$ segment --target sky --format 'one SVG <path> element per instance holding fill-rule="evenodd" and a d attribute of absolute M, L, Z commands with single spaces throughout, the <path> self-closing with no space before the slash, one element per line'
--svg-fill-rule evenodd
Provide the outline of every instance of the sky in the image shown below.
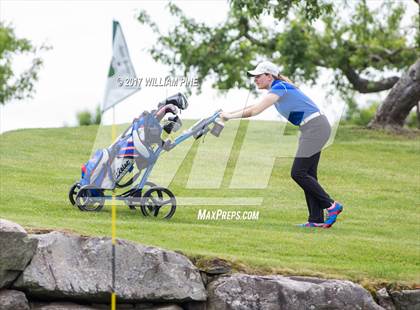
<path fill-rule="evenodd" d="M 4 106 L 0 106 L 0 132 L 23 128 L 77 126 L 76 112 L 84 110 L 94 111 L 96 106 L 100 104 L 104 95 L 107 74 L 112 54 L 112 20 L 118 20 L 122 27 L 137 76 L 163 78 L 168 76 L 170 68 L 154 61 L 146 50 L 154 44 L 156 37 L 147 27 L 141 25 L 135 18 L 140 9 L 145 9 L 164 31 L 173 27 L 175 22 L 166 9 L 167 1 L 34 1 L 0 0 L 0 20 L 13 25 L 17 36 L 30 39 L 34 45 L 48 44 L 53 48 L 40 54 L 45 63 L 40 72 L 39 81 L 35 84 L 36 92 L 33 98 L 10 102 Z M 183 114 L 183 118 L 200 118 L 208 116 L 220 108 L 228 111 L 240 108 L 247 104 L 255 103 L 257 99 L 249 94 L 248 90 L 232 91 L 222 97 L 206 83 L 200 95 L 193 95 L 189 98 L 190 106 Z M 177 92 L 177 88 L 159 87 L 143 87 L 142 89 L 118 105 L 115 112 L 117 123 L 128 122 L 144 110 L 151 110 L 165 97 Z M 222 22 L 225 18 L 228 10 L 227 1 L 202 1 L 174 1 L 187 15 L 212 25 Z M 341 113 L 343 106 L 338 97 L 327 98 L 322 82 L 328 81 L 328 75 L 324 75 L 319 85 L 310 87 L 303 85 L 302 90 L 321 106 L 335 106 L 333 113 Z M 17 57 L 13 66 L 18 72 L 28 66 L 30 57 Z M 280 119 L 273 107 L 256 117 L 260 119 Z M 406 0 L 408 10 L 417 9 L 414 1 Z M 106 112 L 103 122 L 110 122 L 110 112 Z M 383 98 L 385 94 L 381 94 L 373 98 Z"/>

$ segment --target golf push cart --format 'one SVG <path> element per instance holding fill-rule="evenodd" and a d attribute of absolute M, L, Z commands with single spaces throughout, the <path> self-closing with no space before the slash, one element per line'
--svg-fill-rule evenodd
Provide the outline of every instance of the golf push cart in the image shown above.
<path fill-rule="evenodd" d="M 168 219 L 172 217 L 176 210 L 176 199 L 174 195 L 168 188 L 162 187 L 148 181 L 149 176 L 161 153 L 170 150 L 191 137 L 198 139 L 209 132 L 218 137 L 225 126 L 218 121 L 220 111 L 215 112 L 212 116 L 200 120 L 173 141 L 161 139 L 163 131 L 169 134 L 178 130 L 182 126 L 182 122 L 178 115 L 178 110 L 186 110 L 188 103 L 184 95 L 179 93 L 159 103 L 157 109 L 150 112 L 144 111 L 139 117 L 134 119 L 132 123 L 115 141 L 112 145 L 105 149 L 97 150 L 91 159 L 82 166 L 82 174 L 81 179 L 72 185 L 69 192 L 69 201 L 83 211 L 101 211 L 106 201 L 114 199 L 123 202 L 132 209 L 139 207 L 143 215 Z M 117 188 L 122 189 L 123 193 L 116 195 L 111 192 Z M 173 116 L 165 117 L 169 112 Z"/>

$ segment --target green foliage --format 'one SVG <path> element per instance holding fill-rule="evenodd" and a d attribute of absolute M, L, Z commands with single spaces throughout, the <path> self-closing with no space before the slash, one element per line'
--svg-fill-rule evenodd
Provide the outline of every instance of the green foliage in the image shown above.
<path fill-rule="evenodd" d="M 419 50 L 415 48 L 415 43 L 409 40 L 415 36 L 411 29 L 401 27 L 401 23 L 404 12 L 404 4 L 385 1 L 378 9 L 370 10 L 365 1 L 360 1 L 349 12 L 348 21 L 343 19 L 343 14 L 328 15 L 322 18 L 325 30 L 312 37 L 314 45 L 313 51 L 318 59 L 315 63 L 319 66 L 335 70 L 336 78 L 332 81 L 335 87 L 343 94 L 353 89 L 363 92 L 375 92 L 375 82 L 384 78 L 388 75 L 387 71 L 392 70 L 400 73 L 413 63 L 419 56 Z M 363 91 L 355 77 L 367 79 L 367 83 Z M 302 20 L 302 27 L 307 27 L 307 23 Z M 304 70 L 306 66 L 302 64 L 300 68 Z"/>
<path fill-rule="evenodd" d="M 101 120 L 102 114 L 100 105 L 99 104 L 96 108 L 95 115 L 94 119 L 91 120 L 93 120 L 93 124 L 99 125 L 101 122 Z"/>
<path fill-rule="evenodd" d="M 246 16 L 252 18 L 257 19 L 262 15 L 272 15 L 275 19 L 280 20 L 287 18 L 291 12 L 296 12 L 304 16 L 309 21 L 313 21 L 323 14 L 332 12 L 332 3 L 328 1 L 316 0 L 280 0 L 276 1 L 266 0 L 255 1 L 251 0 L 231 0 L 230 2 L 232 10 L 239 16 Z"/>
<path fill-rule="evenodd" d="M 367 126 L 370 121 L 372 120 L 375 115 L 378 105 L 379 107 L 379 102 L 373 102 L 366 108 L 356 109 L 358 110 L 353 113 L 351 120 L 351 124 L 352 123 L 359 126 Z"/>
<path fill-rule="evenodd" d="M 186 16 L 175 4 L 169 4 L 168 9 L 177 20 L 177 25 L 167 33 L 161 33 L 157 24 L 152 21 L 145 11 L 140 12 L 138 19 L 142 23 L 148 25 L 158 36 L 158 42 L 149 50 L 154 59 L 171 66 L 173 74 L 193 74 L 202 81 L 209 77 L 214 81 L 213 86 L 223 92 L 233 88 L 249 88 L 249 81 L 246 76 L 246 69 L 251 68 L 262 59 L 268 59 L 280 65 L 284 74 L 299 82 L 317 82 L 320 67 L 331 70 L 335 76 L 329 83 L 345 98 L 350 98 L 354 91 L 363 92 L 375 92 L 391 88 L 398 78 L 387 79 L 386 71 L 402 72 L 419 57 L 419 50 L 415 47 L 419 40 L 418 17 L 414 18 L 412 23 L 408 28 L 401 27 L 402 17 L 405 11 L 404 4 L 386 0 L 376 9 L 370 9 L 365 1 L 351 2 L 303 1 L 270 1 L 232 0 L 230 4 L 230 11 L 225 22 L 214 27 L 210 27 Z M 312 22 L 319 17 L 317 28 Z"/>
<path fill-rule="evenodd" d="M 78 121 L 79 126 L 98 125 L 101 123 L 101 119 L 102 115 L 100 106 L 98 105 L 96 108 L 95 112 L 91 112 L 88 110 L 77 112 L 76 117 Z"/>
<path fill-rule="evenodd" d="M 411 112 L 408 117 L 407 120 L 407 126 L 410 128 L 415 128 L 420 129 L 420 121 L 417 115 L 417 112 Z"/>
<path fill-rule="evenodd" d="M 342 94 L 342 98 L 346 104 L 347 108 L 345 115 L 345 119 L 348 121 L 350 120 L 358 113 L 359 109 L 357 102 L 354 98 L 354 92 L 350 92 L 350 91 Z"/>
<path fill-rule="evenodd" d="M 87 126 L 92 124 L 92 116 L 90 111 L 86 110 L 77 113 L 77 117 L 79 125 L 80 126 Z"/>
<path fill-rule="evenodd" d="M 0 21 L 0 104 L 4 105 L 11 100 L 16 99 L 20 100 L 25 98 L 32 97 L 33 93 L 35 92 L 34 85 L 38 78 L 39 71 L 43 63 L 42 59 L 36 54 L 41 50 L 47 50 L 51 48 L 47 46 L 36 47 L 27 39 L 21 38 L 17 38 L 12 27 Z M 14 58 L 19 55 L 30 55 L 34 56 L 30 67 L 19 75 L 15 72 L 13 70 L 12 66 Z"/>

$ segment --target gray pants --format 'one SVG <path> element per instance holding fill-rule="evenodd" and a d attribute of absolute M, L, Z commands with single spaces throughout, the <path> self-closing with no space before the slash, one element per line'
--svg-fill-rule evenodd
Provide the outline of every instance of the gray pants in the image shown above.
<path fill-rule="evenodd" d="M 322 148 L 328 140 L 331 132 L 331 128 L 327 119 L 323 114 L 311 120 L 306 124 L 300 127 L 301 135 L 299 141 L 299 147 L 292 167 L 291 176 L 295 181 L 304 191 L 309 213 L 308 222 L 323 223 L 324 219 L 323 209 L 328 208 L 334 202 L 318 182 L 317 171 L 318 164 Z"/>
<path fill-rule="evenodd" d="M 329 139 L 331 132 L 331 127 L 326 116 L 324 115 L 320 115 L 299 128 L 301 135 L 299 139 L 299 144 L 297 153 L 295 157 L 304 157 L 308 158 L 321 151 L 323 147 Z"/>

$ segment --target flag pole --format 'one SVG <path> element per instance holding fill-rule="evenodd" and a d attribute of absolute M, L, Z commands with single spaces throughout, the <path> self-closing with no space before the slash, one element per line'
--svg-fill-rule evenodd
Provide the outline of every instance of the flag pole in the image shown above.
<path fill-rule="evenodd" d="M 116 216 L 115 193 L 115 188 L 112 193 L 112 287 L 111 304 L 111 308 L 112 310 L 116 310 L 116 301 L 115 284 L 115 280 L 116 254 L 115 248 L 116 240 Z M 114 142 L 116 138 L 115 113 L 115 106 L 113 106 L 112 109 L 113 114 L 112 129 L 112 143 Z"/>
<path fill-rule="evenodd" d="M 112 47 L 113 53 L 109 68 L 107 81 L 102 109 L 102 113 L 112 108 L 112 142 L 116 141 L 115 105 L 125 99 L 129 96 L 140 90 L 140 87 L 132 88 L 126 88 L 125 81 L 129 78 L 136 78 L 136 74 L 129 55 L 128 48 L 122 30 L 121 26 L 118 22 L 114 20 L 112 30 Z M 112 201 L 111 205 L 112 209 L 112 221 L 111 225 L 112 235 L 112 253 L 111 262 L 112 266 L 111 301 L 111 309 L 116 310 L 117 297 L 116 290 L 116 226 L 117 213 L 116 206 L 116 192 L 114 188 L 112 195 Z"/>

